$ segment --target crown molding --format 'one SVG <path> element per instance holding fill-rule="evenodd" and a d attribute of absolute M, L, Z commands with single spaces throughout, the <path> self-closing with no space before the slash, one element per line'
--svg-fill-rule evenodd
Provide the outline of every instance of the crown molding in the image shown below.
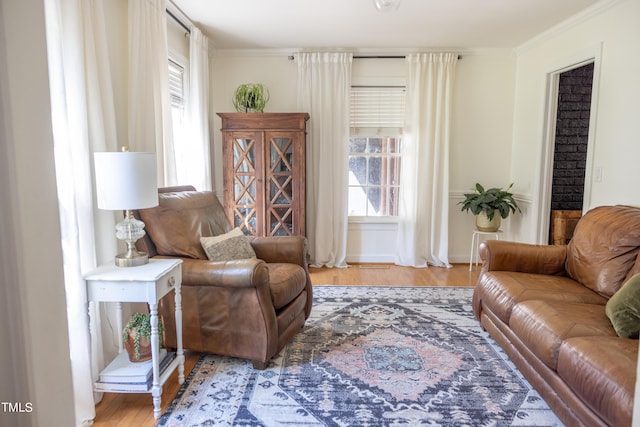
<path fill-rule="evenodd" d="M 515 49 L 516 54 L 519 56 L 528 51 L 582 23 L 586 22 L 590 19 L 603 13 L 613 7 L 628 0 L 602 0 L 567 19 L 525 42 Z"/>

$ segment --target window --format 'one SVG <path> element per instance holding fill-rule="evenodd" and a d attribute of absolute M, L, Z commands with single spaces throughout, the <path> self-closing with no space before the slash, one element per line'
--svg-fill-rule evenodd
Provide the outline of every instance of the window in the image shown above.
<path fill-rule="evenodd" d="M 185 113 L 184 69 L 185 68 L 170 58 L 168 61 L 169 79 L 169 85 L 171 105 L 173 131 L 174 141 L 178 141 L 181 134 Z"/>
<path fill-rule="evenodd" d="M 187 88 L 185 83 L 185 66 L 180 64 L 177 60 L 168 59 L 170 103 L 171 102 L 173 149 L 176 162 L 176 174 L 177 184 L 186 183 L 191 183 L 189 179 L 189 169 L 190 165 L 189 150 L 189 140 L 187 132 L 186 97 Z"/>
<path fill-rule="evenodd" d="M 397 216 L 399 184 L 401 137 L 351 137 L 349 145 L 349 190 L 348 194 L 349 216 Z"/>
<path fill-rule="evenodd" d="M 405 91 L 404 87 L 366 87 L 351 87 L 351 115 L 350 119 L 351 133 L 349 144 L 349 173 L 348 206 L 349 216 L 366 217 L 392 217 L 398 215 L 398 199 L 399 195 L 402 139 L 402 129 L 404 122 L 404 107 Z"/>

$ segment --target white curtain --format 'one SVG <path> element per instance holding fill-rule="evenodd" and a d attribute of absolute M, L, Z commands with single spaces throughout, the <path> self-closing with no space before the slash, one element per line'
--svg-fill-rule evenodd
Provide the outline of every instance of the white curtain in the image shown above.
<path fill-rule="evenodd" d="M 158 186 L 177 185 L 177 180 L 175 151 L 173 147 L 171 113 L 168 80 L 168 51 L 166 23 L 166 0 L 129 0 L 129 151 L 138 151 L 157 152 Z"/>
<path fill-rule="evenodd" d="M 418 267 L 425 267 L 429 265 L 450 267 L 448 260 L 449 162 L 449 144 L 450 136 L 452 92 L 457 55 L 453 53 L 408 54 L 406 61 L 408 68 L 406 117 L 402 151 L 401 182 L 396 264 Z"/>
<path fill-rule="evenodd" d="M 76 417 L 76 425 L 90 425 L 95 415 L 93 382 L 102 366 L 102 342 L 99 329 L 90 338 L 85 285 L 83 274 L 96 267 L 96 261 L 103 253 L 116 253 L 115 239 L 104 242 L 98 248 L 95 236 L 106 230 L 113 234 L 114 218 L 112 212 L 98 212 L 93 205 L 92 152 L 115 149 L 116 134 L 115 115 L 106 40 L 105 19 L 101 0 L 46 0 L 45 4 L 55 161 L 61 228 L 65 284 Z M 91 356 L 90 351 L 91 338 L 97 351 Z M 99 323 L 99 313 L 93 313 Z"/>
<path fill-rule="evenodd" d="M 187 127 L 189 135 L 186 139 L 188 146 L 186 153 L 187 174 L 183 182 L 194 185 L 199 190 L 212 190 L 210 155 L 209 124 L 208 120 L 209 108 L 209 77 L 208 40 L 197 27 L 192 27 L 190 35 L 190 68 L 189 93 L 187 101 Z"/>
<path fill-rule="evenodd" d="M 349 117 L 349 97 L 351 82 L 352 53 L 316 52 L 296 54 L 297 71 L 298 111 L 310 113 L 307 132 L 307 226 L 307 233 L 312 266 L 346 267 L 346 246 L 348 219 L 347 206 Z"/>

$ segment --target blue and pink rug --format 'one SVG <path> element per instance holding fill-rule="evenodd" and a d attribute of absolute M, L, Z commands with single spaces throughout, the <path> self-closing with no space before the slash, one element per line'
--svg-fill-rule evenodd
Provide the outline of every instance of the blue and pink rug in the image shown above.
<path fill-rule="evenodd" d="M 264 371 L 254 370 L 250 362 L 227 357 L 203 355 L 161 420 L 159 426 L 465 426 L 562 426 L 545 403 L 515 368 L 497 345 L 481 328 L 473 316 L 471 306 L 472 287 L 349 287 L 315 286 L 313 311 L 304 328 Z"/>

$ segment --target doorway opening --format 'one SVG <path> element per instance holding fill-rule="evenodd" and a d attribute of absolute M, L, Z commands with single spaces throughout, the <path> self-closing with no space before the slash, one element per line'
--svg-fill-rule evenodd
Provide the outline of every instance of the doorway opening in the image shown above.
<path fill-rule="evenodd" d="M 592 98 L 594 75 L 594 63 L 592 62 L 563 72 L 558 75 L 557 99 L 551 187 L 549 244 L 566 244 L 572 236 L 576 223 L 581 216 L 584 203 L 585 184 Z"/>
<path fill-rule="evenodd" d="M 591 206 L 592 182 L 598 182 L 599 178 L 598 170 L 594 170 L 594 157 L 599 85 L 599 80 L 602 51 L 602 44 L 595 44 L 585 49 L 558 58 L 547 68 L 547 89 L 545 103 L 545 117 L 543 127 L 543 138 L 540 168 L 540 176 L 537 198 L 535 205 L 536 218 L 535 241 L 539 244 L 549 244 L 553 235 L 552 214 L 552 185 L 554 180 L 558 182 L 558 170 L 554 165 L 556 142 L 556 130 L 559 112 L 567 107 L 561 104 L 560 87 L 560 77 L 565 73 L 587 66 L 592 67 L 591 78 L 587 78 L 591 85 L 590 98 L 590 107 L 587 120 L 585 115 L 579 120 L 581 125 L 588 124 L 588 131 L 580 131 L 580 136 L 586 139 L 586 161 L 583 175 L 582 199 L 581 211 L 586 212 Z M 575 99 L 566 93 L 564 99 Z M 574 150 L 585 150 L 584 145 Z"/>

